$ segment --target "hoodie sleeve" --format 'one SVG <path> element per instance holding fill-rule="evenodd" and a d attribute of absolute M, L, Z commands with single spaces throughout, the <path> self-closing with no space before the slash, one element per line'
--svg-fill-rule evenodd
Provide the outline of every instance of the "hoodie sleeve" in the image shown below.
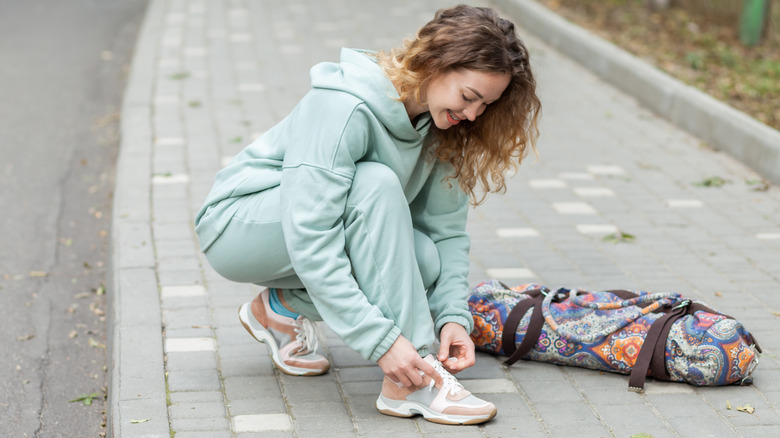
<path fill-rule="evenodd" d="M 454 180 L 445 181 L 446 177 L 453 173 L 453 168 L 447 163 L 437 162 L 424 186 L 411 205 L 412 217 L 415 228 L 422 232 L 432 239 L 437 248 L 441 263 L 441 270 L 438 280 L 428 291 L 428 300 L 437 335 L 445 323 L 452 322 L 460 324 L 470 333 L 473 328 L 473 320 L 468 308 L 467 300 L 469 293 L 468 281 L 470 238 L 465 230 L 468 211 L 468 197 Z"/>
<path fill-rule="evenodd" d="M 284 158 L 281 185 L 281 222 L 292 264 L 323 319 L 334 332 L 365 358 L 376 361 L 387 351 L 400 334 L 400 329 L 382 314 L 379 308 L 369 303 L 352 275 L 351 264 L 345 251 L 345 232 L 342 218 L 346 207 L 347 194 L 352 184 L 357 161 L 366 154 L 368 141 L 371 137 L 372 115 L 358 99 L 351 106 L 341 102 L 334 104 L 332 93 L 318 97 L 309 96 L 311 105 L 301 105 L 297 117 L 307 121 L 306 128 L 288 133 L 292 139 Z"/>

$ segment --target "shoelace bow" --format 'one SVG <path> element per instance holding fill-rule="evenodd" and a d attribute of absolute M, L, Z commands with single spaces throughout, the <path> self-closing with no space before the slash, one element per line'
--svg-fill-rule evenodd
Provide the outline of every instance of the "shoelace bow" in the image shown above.
<path fill-rule="evenodd" d="M 439 360 L 435 360 L 433 364 L 434 369 L 439 373 L 441 377 L 443 382 L 442 386 L 441 391 L 449 391 L 450 395 L 454 395 L 462 389 L 465 388 L 458 382 L 457 378 L 447 371 L 443 366 Z M 435 380 L 432 379 L 429 384 L 429 391 L 431 391 L 435 385 Z"/>
<path fill-rule="evenodd" d="M 315 353 L 318 346 L 318 341 L 313 323 L 308 318 L 300 318 L 294 322 L 294 330 L 296 333 L 296 341 L 303 346 L 297 352 L 308 352 Z"/>

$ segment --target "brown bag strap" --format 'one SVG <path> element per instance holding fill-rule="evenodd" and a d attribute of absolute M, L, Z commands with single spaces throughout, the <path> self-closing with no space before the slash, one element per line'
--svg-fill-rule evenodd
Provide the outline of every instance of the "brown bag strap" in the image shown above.
<path fill-rule="evenodd" d="M 510 312 L 504 324 L 502 335 L 502 346 L 504 353 L 510 356 L 505 362 L 508 365 L 512 365 L 532 350 L 538 341 L 541 335 L 544 323 L 544 318 L 542 312 L 542 304 L 544 297 L 542 288 L 522 292 L 530 297 L 518 302 Z M 527 329 L 523 339 L 519 346 L 515 346 L 515 335 L 518 327 L 523 317 L 530 308 L 534 309 Z"/>
<path fill-rule="evenodd" d="M 649 369 L 655 378 L 662 380 L 669 380 L 665 365 L 665 346 L 669 331 L 673 323 L 686 314 L 690 303 L 686 301 L 670 310 L 663 316 L 657 319 L 651 326 L 646 336 L 639 354 L 630 374 L 629 385 L 629 390 L 637 392 L 642 392 Z"/>

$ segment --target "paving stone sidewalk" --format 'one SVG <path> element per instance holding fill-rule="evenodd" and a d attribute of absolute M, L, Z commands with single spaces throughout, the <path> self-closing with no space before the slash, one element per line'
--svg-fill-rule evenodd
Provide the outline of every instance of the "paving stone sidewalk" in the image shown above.
<path fill-rule="evenodd" d="M 390 49 L 432 17 L 434 10 L 456 2 L 428 0 L 385 2 L 349 0 L 225 0 L 151 0 L 139 40 L 125 100 L 114 212 L 110 353 L 111 365 L 109 428 L 113 436 L 248 437 L 446 436 L 451 437 L 626 437 L 643 433 L 658 437 L 770 437 L 780 433 L 780 336 L 780 188 L 762 186 L 758 174 L 670 124 L 520 29 L 531 50 L 543 104 L 543 120 L 538 161 L 532 155 L 509 181 L 507 194 L 493 196 L 471 212 L 471 285 L 494 277 L 512 285 L 528 283 L 596 289 L 622 288 L 682 292 L 740 319 L 765 348 L 751 387 L 702 388 L 650 380 L 644 395 L 626 391 L 628 377 L 525 361 L 506 368 L 498 358 L 479 353 L 477 366 L 458 376 L 467 388 L 498 405 L 499 416 L 482 426 L 455 427 L 380 415 L 374 407 L 382 376 L 377 366 L 360 358 L 322 325 L 321 347 L 332 361 L 333 370 L 324 376 L 303 378 L 280 374 L 271 363 L 266 347 L 247 335 L 237 320 L 237 308 L 256 294 L 259 287 L 229 282 L 214 272 L 199 252 L 192 221 L 221 166 L 253 139 L 286 115 L 309 88 L 308 69 L 319 61 L 337 61 L 340 47 Z M 614 243 L 603 238 L 617 232 L 632 234 L 635 241 Z M 753 415 L 727 408 L 753 405 Z M 725 179 L 723 186 L 712 187 L 713 177 Z"/>

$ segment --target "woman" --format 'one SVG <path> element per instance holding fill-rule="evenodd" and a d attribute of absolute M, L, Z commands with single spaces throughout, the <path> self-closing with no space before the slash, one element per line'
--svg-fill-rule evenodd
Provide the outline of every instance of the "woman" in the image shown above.
<path fill-rule="evenodd" d="M 269 345 L 275 365 L 289 375 L 316 375 L 329 371 L 328 359 L 317 353 L 316 334 L 310 320 L 322 320 L 362 357 L 377 362 L 386 376 L 376 406 L 384 414 L 408 417 L 419 413 L 432 422 L 468 424 L 485 422 L 496 414 L 495 406 L 468 393 L 452 375 L 475 364 L 474 346 L 469 337 L 473 324 L 466 300 L 470 289 L 467 284 L 469 239 L 465 229 L 469 197 L 477 205 L 488 191 L 503 191 L 505 173 L 522 161 L 528 146 L 535 147 L 540 106 L 526 48 L 517 37 L 512 23 L 499 17 L 492 9 L 460 6 L 442 10 L 401 48 L 387 53 L 343 49 L 340 63 L 321 63 L 311 70 L 312 89 L 286 118 L 246 148 L 217 174 L 216 182 L 195 222 L 201 245 L 210 264 L 225 278 L 271 287 L 239 309 L 239 320 L 254 338 Z M 431 350 L 438 334 L 440 349 Z"/>

